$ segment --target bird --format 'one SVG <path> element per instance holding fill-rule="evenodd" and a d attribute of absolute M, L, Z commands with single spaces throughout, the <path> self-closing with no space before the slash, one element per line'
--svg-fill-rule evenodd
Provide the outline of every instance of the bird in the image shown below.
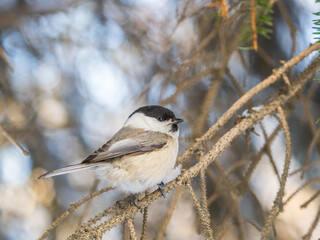
<path fill-rule="evenodd" d="M 172 111 L 164 107 L 156 105 L 147 105 L 139 108 L 132 113 L 125 122 L 122 128 L 117 132 L 102 146 L 91 154 L 79 164 L 71 165 L 56 170 L 50 171 L 38 177 L 38 179 L 49 178 L 55 176 L 88 169 L 95 170 L 99 178 L 106 181 L 114 187 L 125 193 L 130 193 L 134 196 L 139 193 L 144 192 L 148 189 L 157 185 L 159 186 L 163 197 L 165 197 L 163 190 L 164 185 L 163 181 L 168 175 L 174 169 L 179 149 L 179 123 L 183 122 L 183 119 L 177 118 Z M 135 197 L 134 199 L 136 207 L 137 206 Z"/>

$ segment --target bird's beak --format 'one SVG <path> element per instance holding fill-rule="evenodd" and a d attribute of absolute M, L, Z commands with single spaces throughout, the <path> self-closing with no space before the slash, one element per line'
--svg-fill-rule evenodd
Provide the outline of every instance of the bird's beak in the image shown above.
<path fill-rule="evenodd" d="M 178 118 L 174 118 L 176 119 L 173 119 L 173 123 L 176 124 L 183 122 L 183 119 Z"/>

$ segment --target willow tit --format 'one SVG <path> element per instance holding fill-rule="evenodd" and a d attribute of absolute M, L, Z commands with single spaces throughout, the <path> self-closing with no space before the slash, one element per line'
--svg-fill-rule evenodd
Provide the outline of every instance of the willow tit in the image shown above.
<path fill-rule="evenodd" d="M 154 105 L 142 107 L 133 112 L 128 118 L 124 125 L 108 142 L 88 156 L 85 160 L 78 164 L 72 165 L 43 174 L 38 179 L 51 177 L 59 175 L 87 169 L 91 169 L 98 170 L 100 177 L 122 191 L 134 194 L 143 192 L 149 188 L 158 185 L 163 187 L 163 180 L 174 168 L 178 152 L 179 145 L 178 141 L 179 133 L 178 123 L 180 123 L 184 120 L 175 117 L 174 113 L 168 109 L 163 107 Z"/>

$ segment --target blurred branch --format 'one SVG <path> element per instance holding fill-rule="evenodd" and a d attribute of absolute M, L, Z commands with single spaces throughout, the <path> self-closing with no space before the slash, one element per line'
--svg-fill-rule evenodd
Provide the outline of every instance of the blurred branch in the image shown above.
<path fill-rule="evenodd" d="M 320 195 L 320 190 L 317 191 L 305 202 L 299 207 L 304 208 L 308 207 L 308 205 Z"/>
<path fill-rule="evenodd" d="M 294 25 L 287 11 L 285 6 L 282 1 L 283 0 L 277 0 L 276 3 L 277 7 L 278 7 L 281 14 L 290 31 L 291 38 L 292 42 L 291 49 L 291 57 L 293 57 L 295 53 L 296 49 L 296 30 Z"/>
<path fill-rule="evenodd" d="M 274 160 L 272 155 L 271 146 L 269 141 L 266 130 L 262 123 L 260 123 L 260 126 L 262 130 L 266 145 L 264 147 L 264 152 L 268 157 L 274 172 L 277 177 L 279 181 L 279 184 L 281 181 L 280 176 Z"/>
<path fill-rule="evenodd" d="M 80 225 L 85 217 L 87 215 L 90 208 L 91 207 L 93 198 L 89 199 L 91 200 L 88 200 L 87 204 L 86 204 L 84 209 L 82 213 L 79 218 L 78 223 L 78 225 Z M 90 191 L 90 194 L 96 192 L 97 190 L 98 184 L 99 186 L 100 180 L 98 179 L 96 179 L 93 184 Z"/>
<path fill-rule="evenodd" d="M 0 11 L 0 29 L 4 28 L 13 27 L 19 21 L 25 17 L 29 17 L 33 15 L 43 15 L 52 14 L 60 11 L 64 11 L 65 10 L 67 6 L 59 4 L 60 5 L 46 5 L 46 7 L 41 9 L 42 8 L 33 8 L 29 6 L 26 4 L 17 4 L 15 8 L 11 9 L 9 10 L 11 11 Z"/>
<path fill-rule="evenodd" d="M 250 1 L 251 5 L 251 21 L 252 35 L 253 43 L 253 47 L 256 52 L 258 51 L 258 43 L 257 30 L 256 19 L 256 15 L 255 0 L 252 0 Z"/>
<path fill-rule="evenodd" d="M 313 221 L 311 226 L 306 235 L 303 236 L 303 240 L 307 240 L 311 239 L 313 231 L 314 231 L 317 226 L 318 223 L 320 219 L 320 204 L 316 215 L 314 221 Z"/>
<path fill-rule="evenodd" d="M 211 85 L 207 92 L 201 107 L 199 116 L 197 120 L 197 123 L 194 128 L 194 136 L 196 137 L 200 136 L 204 127 L 209 113 L 212 105 L 216 98 L 220 88 L 224 79 L 224 75 L 230 58 L 232 54 L 236 49 L 241 39 L 239 33 L 233 38 L 231 43 L 226 42 L 226 35 L 224 29 L 226 27 L 226 23 L 222 22 L 219 33 L 219 40 L 221 48 L 220 47 L 221 62 L 221 66 L 212 82 L 211 80 Z"/>
<path fill-rule="evenodd" d="M 160 226 L 155 239 L 157 240 L 161 240 L 164 238 L 167 228 L 172 216 L 174 210 L 183 192 L 182 189 L 182 187 L 178 187 L 175 192 L 173 197 L 169 205 L 168 209 L 164 218 L 163 218 Z"/>
<path fill-rule="evenodd" d="M 312 168 L 318 165 L 320 165 L 320 161 L 313 161 L 315 162 L 311 162 L 302 166 L 302 167 L 290 173 L 290 177 L 291 176 L 302 171 L 304 171 L 310 168 Z"/>
<path fill-rule="evenodd" d="M 6 54 L 3 48 L 0 46 L 0 56 L 8 66 L 9 67 L 11 71 L 13 71 L 13 67 L 7 58 Z"/>
<path fill-rule="evenodd" d="M 1 124 L 0 125 L 0 133 L 9 141 L 13 144 L 17 146 L 23 153 L 26 156 L 30 155 L 29 154 L 24 148 L 9 135 L 3 128 Z"/>
<path fill-rule="evenodd" d="M 228 19 L 229 15 L 229 12 L 227 2 L 226 0 L 217 0 L 219 1 L 209 3 L 205 6 L 208 8 L 219 6 L 220 8 L 220 13 L 221 17 L 226 18 L 224 19 Z"/>
<path fill-rule="evenodd" d="M 310 180 L 305 183 L 300 187 L 293 193 L 288 197 L 284 204 L 285 205 L 297 194 L 303 189 L 310 185 L 311 185 L 315 183 L 320 182 L 320 177 L 316 178 L 314 178 Z"/>
<path fill-rule="evenodd" d="M 312 140 L 308 147 L 308 148 L 302 163 L 302 166 L 305 166 L 307 163 L 310 157 L 312 151 L 314 147 L 318 141 L 318 139 L 320 135 L 320 128 L 318 128 L 315 132 L 312 138 Z M 303 178 L 304 174 L 304 172 L 302 169 L 301 178 Z"/>
<path fill-rule="evenodd" d="M 182 82 L 182 84 L 177 86 L 177 89 L 174 94 L 173 94 L 169 97 L 161 101 L 160 101 L 159 105 L 166 105 L 170 103 L 175 100 L 175 99 L 178 95 L 194 85 L 205 77 L 214 73 L 215 71 L 215 69 L 208 68 L 199 74 L 192 78 L 186 81 Z"/>

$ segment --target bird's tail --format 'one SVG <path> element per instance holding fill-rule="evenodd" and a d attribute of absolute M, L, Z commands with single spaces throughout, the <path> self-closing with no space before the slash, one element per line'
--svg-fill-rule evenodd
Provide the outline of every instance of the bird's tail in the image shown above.
<path fill-rule="evenodd" d="M 56 176 L 73 172 L 89 169 L 94 168 L 98 166 L 103 164 L 104 163 L 86 164 L 81 163 L 79 164 L 71 165 L 66 167 L 51 171 L 48 172 L 38 177 L 37 179 L 48 178 L 55 176 Z"/>

